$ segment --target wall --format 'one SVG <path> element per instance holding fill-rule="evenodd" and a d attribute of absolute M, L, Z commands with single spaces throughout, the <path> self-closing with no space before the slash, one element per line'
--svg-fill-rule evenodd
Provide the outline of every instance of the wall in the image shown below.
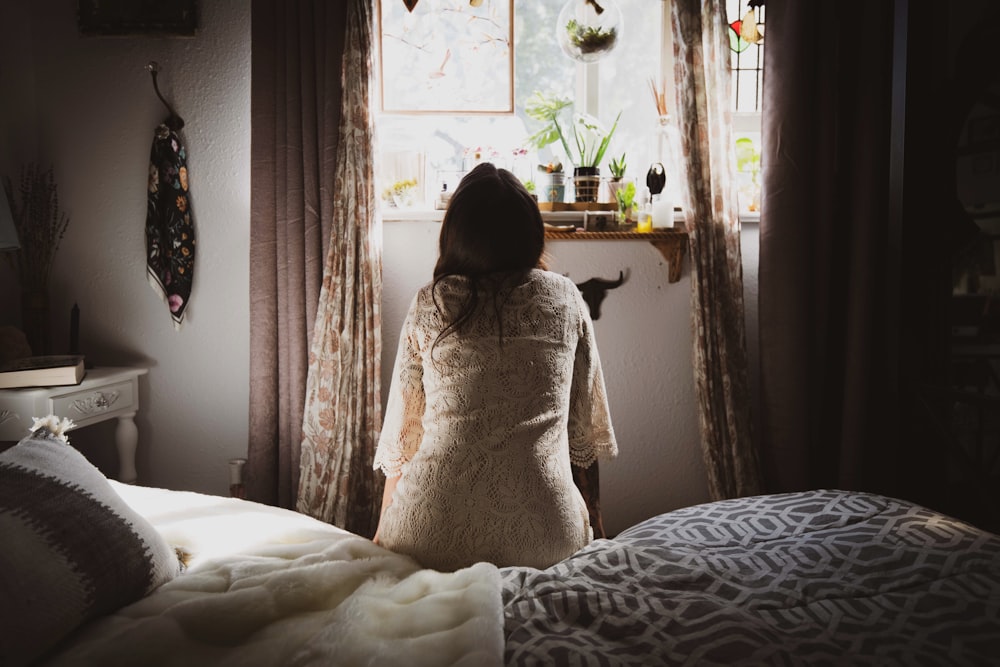
<path fill-rule="evenodd" d="M 81 349 L 98 365 L 141 364 L 151 368 L 140 388 L 138 467 L 141 481 L 162 486 L 223 492 L 226 487 L 226 460 L 246 452 L 248 383 L 249 115 L 250 33 L 249 3 L 239 0 L 200 2 L 200 29 L 197 38 L 117 37 L 80 36 L 76 27 L 77 0 L 42 0 L 28 4 L 4 0 L 0 13 L 0 100 L 0 151 L 3 173 L 17 179 L 23 161 L 54 166 L 61 207 L 72 217 L 57 256 L 51 284 L 53 340 L 58 352 L 67 349 L 69 309 L 77 302 L 81 311 Z M 145 190 L 153 129 L 166 115 L 144 66 L 152 59 L 160 63 L 159 88 L 187 123 L 182 133 L 188 149 L 192 205 L 197 229 L 197 270 L 187 322 L 176 332 L 166 307 L 146 281 L 144 252 Z M 112 431 L 103 425 L 77 432 L 73 440 L 104 467 L 117 465 L 106 443 Z M 19 321 L 16 282 L 9 269 L 3 279 L 0 324 Z"/>
<path fill-rule="evenodd" d="M 0 68 L 0 171 L 16 178 L 21 163 L 32 160 L 54 167 L 62 206 L 72 217 L 57 258 L 52 284 L 54 341 L 66 346 L 69 311 L 74 302 L 81 306 L 81 348 L 99 365 L 140 364 L 150 367 L 140 386 L 138 471 L 142 484 L 226 494 L 228 459 L 245 455 L 247 438 L 248 367 L 249 129 L 249 3 L 238 0 L 202 2 L 199 34 L 195 39 L 82 37 L 76 32 L 76 0 L 40 0 L 32 4 L 0 0 L 0 62 L 19 64 Z M 680 282 L 669 285 L 663 257 L 645 241 L 599 242 L 563 241 L 550 244 L 551 268 L 580 282 L 594 276 L 614 277 L 624 269 L 628 281 L 606 298 L 596 328 L 621 455 L 601 468 L 606 528 L 613 533 L 652 514 L 707 500 L 691 374 L 690 277 L 687 263 Z M 145 65 L 152 59 L 161 64 L 160 89 L 184 119 L 198 240 L 197 274 L 188 319 L 180 331 L 174 331 L 166 308 L 146 282 L 144 263 L 145 186 L 152 129 L 167 113 L 154 94 Z M 402 318 L 414 291 L 429 278 L 435 258 L 438 222 L 425 221 L 384 223 L 383 381 L 386 392 Z M 116 468 L 110 424 L 75 432 L 73 442 L 108 473 Z M 0 262 L 0 324 L 19 322 L 17 282 L 5 262 Z M 756 227 L 744 232 L 751 345 L 755 342 Z"/>

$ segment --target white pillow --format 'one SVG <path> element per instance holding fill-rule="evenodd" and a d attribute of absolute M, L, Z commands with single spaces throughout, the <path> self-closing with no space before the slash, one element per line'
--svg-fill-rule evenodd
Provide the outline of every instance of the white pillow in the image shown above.
<path fill-rule="evenodd" d="M 0 666 L 26 665 L 44 654 L 85 621 L 112 612 L 143 597 L 178 574 L 180 566 L 175 553 L 149 522 L 130 508 L 112 488 L 105 476 L 59 436 L 42 427 L 0 456 Z"/>

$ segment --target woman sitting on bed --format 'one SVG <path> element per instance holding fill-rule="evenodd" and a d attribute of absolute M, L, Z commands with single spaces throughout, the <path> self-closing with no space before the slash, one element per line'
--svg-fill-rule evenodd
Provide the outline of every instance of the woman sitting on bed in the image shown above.
<path fill-rule="evenodd" d="M 386 476 L 380 522 L 374 540 L 391 550 L 410 555 L 425 567 L 451 571 L 483 560 L 499 566 L 518 565 L 544 568 L 565 558 L 590 542 L 593 534 L 586 504 L 572 479 L 571 464 L 587 468 L 599 457 L 610 458 L 618 454 L 589 310 L 571 279 L 543 270 L 544 226 L 536 203 L 513 173 L 482 163 L 463 179 L 452 196 L 443 221 L 433 282 L 418 290 L 402 328 L 382 433 L 375 455 L 375 464 Z"/>

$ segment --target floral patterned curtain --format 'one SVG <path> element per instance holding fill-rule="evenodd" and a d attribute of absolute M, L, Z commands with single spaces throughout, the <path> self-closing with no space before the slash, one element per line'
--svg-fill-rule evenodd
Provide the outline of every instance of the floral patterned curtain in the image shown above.
<path fill-rule="evenodd" d="M 380 362 L 381 356 L 381 230 L 378 223 L 372 161 L 374 134 L 370 100 L 372 68 L 373 20 L 371 3 L 367 0 L 349 0 L 343 64 L 343 101 L 341 107 L 340 138 L 334 184 L 333 231 L 325 262 L 322 285 L 310 352 L 302 433 L 300 478 L 296 508 L 300 511 L 369 538 L 375 534 L 381 497 L 381 480 L 371 468 L 381 422 Z"/>
<path fill-rule="evenodd" d="M 687 167 L 687 196 L 684 208 L 691 249 L 694 344 L 693 356 L 703 454 L 709 479 L 709 493 L 714 500 L 756 494 L 760 489 L 758 456 L 751 438 L 750 411 L 739 221 L 734 176 L 734 146 L 731 129 L 730 79 L 727 25 L 724 0 L 672 0 L 672 25 L 679 124 L 683 152 Z"/>

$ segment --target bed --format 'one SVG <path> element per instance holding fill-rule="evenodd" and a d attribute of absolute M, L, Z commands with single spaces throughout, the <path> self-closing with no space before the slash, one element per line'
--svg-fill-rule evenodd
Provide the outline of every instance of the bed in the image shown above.
<path fill-rule="evenodd" d="M 1000 537 L 905 501 L 869 494 L 825 490 L 727 500 L 678 510 L 650 518 L 609 539 L 598 540 L 550 569 L 500 568 L 484 563 L 452 573 L 430 571 L 365 539 L 300 514 L 243 500 L 119 484 L 106 478 L 57 437 L 43 433 L 0 455 L 0 601 L 0 664 L 87 665 L 721 665 L 822 664 L 985 665 L 1000 657 Z M 92 572 L 81 578 L 76 560 L 87 561 Z"/>

